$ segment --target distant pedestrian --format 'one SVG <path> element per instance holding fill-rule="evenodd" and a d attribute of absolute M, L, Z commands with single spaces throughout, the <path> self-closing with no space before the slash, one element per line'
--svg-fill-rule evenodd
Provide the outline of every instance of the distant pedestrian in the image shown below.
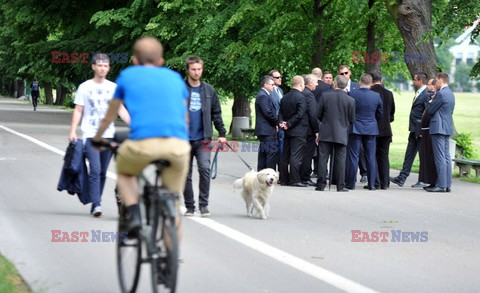
<path fill-rule="evenodd" d="M 34 78 L 32 83 L 31 86 L 32 103 L 33 105 L 34 111 L 36 111 L 38 103 L 38 100 L 40 96 L 40 89 L 39 84 L 36 78 Z"/>

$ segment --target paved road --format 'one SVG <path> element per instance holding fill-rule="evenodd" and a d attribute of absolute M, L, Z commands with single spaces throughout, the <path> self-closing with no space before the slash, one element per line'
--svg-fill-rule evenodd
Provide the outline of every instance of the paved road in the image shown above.
<path fill-rule="evenodd" d="M 232 182 L 248 170 L 232 152 L 219 154 L 219 175 L 211 184 L 211 219 L 185 218 L 178 292 L 333 292 L 340 291 L 363 292 L 399 292 L 478 292 L 479 281 L 480 237 L 479 227 L 480 187 L 476 185 L 455 180 L 452 193 L 438 194 L 394 186 L 387 191 L 366 191 L 360 189 L 347 193 L 317 192 L 310 188 L 276 187 L 271 202 L 271 216 L 267 221 L 251 219 L 245 216 L 244 205 L 238 193 L 233 193 Z M 41 106 L 33 113 L 31 106 L 13 99 L 0 98 L 0 199 L 0 252 L 12 261 L 35 291 L 44 292 L 118 292 L 114 249 L 115 243 L 107 242 L 71 242 L 52 242 L 52 230 L 114 232 L 116 227 L 116 209 L 113 197 L 114 179 L 107 180 L 103 202 L 104 216 L 96 220 L 89 215 L 89 206 L 83 206 L 75 197 L 56 191 L 62 160 L 61 152 L 66 148 L 70 112 Z M 388 232 L 387 242 L 352 242 L 352 230 Z M 406 232 L 428 232 L 426 242 L 392 242 L 392 230 Z M 240 152 L 241 156 L 255 166 L 255 152 Z M 408 179 L 406 186 L 414 183 L 415 175 Z M 148 283 L 148 277 L 142 276 L 142 283 Z M 149 292 L 144 286 L 139 292 Z"/>

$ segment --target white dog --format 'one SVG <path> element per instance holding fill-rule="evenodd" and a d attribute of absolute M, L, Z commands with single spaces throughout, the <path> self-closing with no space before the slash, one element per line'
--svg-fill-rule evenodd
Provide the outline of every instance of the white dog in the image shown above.
<path fill-rule="evenodd" d="M 254 216 L 253 212 L 255 212 L 255 216 L 265 219 L 267 218 L 269 211 L 269 197 L 278 179 L 278 173 L 274 170 L 270 168 L 261 170 L 260 172 L 251 171 L 247 173 L 241 178 L 234 182 L 234 188 L 242 188 L 242 197 L 245 199 L 247 214 L 250 217 Z"/>

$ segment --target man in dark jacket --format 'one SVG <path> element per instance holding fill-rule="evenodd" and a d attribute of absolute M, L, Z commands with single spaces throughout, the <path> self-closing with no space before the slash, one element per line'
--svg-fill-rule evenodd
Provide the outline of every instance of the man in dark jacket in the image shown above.
<path fill-rule="evenodd" d="M 422 72 L 417 72 L 413 78 L 413 84 L 416 91 L 411 108 L 409 122 L 409 134 L 407 147 L 401 173 L 396 177 L 390 178 L 390 181 L 400 186 L 403 186 L 406 179 L 409 175 L 412 167 L 413 162 L 419 150 L 421 136 L 419 136 L 422 117 L 425 110 L 425 106 L 429 99 L 429 95 L 427 89 L 427 75 Z M 418 182 L 411 187 L 415 188 L 421 188 L 427 185 L 421 182 Z"/>
<path fill-rule="evenodd" d="M 344 90 L 349 80 L 345 76 L 338 75 L 335 79 L 335 90 L 324 93 L 319 100 L 318 111 L 318 118 L 321 122 L 318 137 L 319 143 L 318 147 L 319 151 L 319 173 L 316 190 L 323 191 L 326 185 L 326 172 L 328 159 L 334 150 L 334 154 L 331 159 L 334 163 L 333 171 L 331 170 L 331 179 L 335 177 L 338 192 L 344 192 L 349 190 L 345 188 L 345 176 L 346 148 L 348 140 L 350 126 L 355 120 L 355 103 L 354 99 L 346 94 Z"/>
<path fill-rule="evenodd" d="M 307 125 L 306 108 L 306 103 L 304 95 L 302 93 L 305 87 L 304 80 L 301 76 L 295 76 L 292 80 L 292 90 L 282 98 L 280 108 L 280 125 L 285 131 L 284 150 L 282 154 L 279 167 L 281 184 L 302 187 L 308 186 L 300 181 L 300 171 L 303 155 L 303 150 L 306 140 Z M 290 173 L 287 166 L 290 165 Z"/>
<path fill-rule="evenodd" d="M 193 158 L 196 156 L 199 175 L 199 209 L 202 217 L 208 217 L 210 213 L 207 207 L 208 206 L 210 182 L 210 165 L 211 141 L 213 133 L 212 126 L 212 121 L 219 134 L 218 142 L 221 144 L 226 144 L 226 133 L 221 114 L 221 109 L 218 97 L 214 88 L 208 83 L 201 81 L 203 70 L 203 62 L 198 56 L 189 56 L 186 61 L 187 75 L 188 73 L 187 86 L 190 92 L 189 103 L 189 131 L 191 150 L 189 169 L 184 194 L 184 199 L 187 210 L 184 216 L 193 216 L 195 209 L 195 203 L 192 182 L 192 168 Z"/>
<path fill-rule="evenodd" d="M 257 170 L 259 171 L 266 168 L 271 168 L 276 170 L 278 147 L 278 141 L 276 135 L 278 126 L 278 118 L 276 108 L 274 102 L 270 96 L 274 89 L 274 80 L 269 76 L 263 76 L 261 83 L 261 88 L 256 97 L 255 104 L 255 113 L 256 117 L 255 126 L 255 134 L 260 141 L 260 148 L 258 154 L 258 159 Z"/>
<path fill-rule="evenodd" d="M 305 96 L 306 104 L 307 108 L 306 112 L 308 120 L 307 126 L 306 141 L 303 156 L 301 168 L 301 182 L 311 186 L 315 186 L 315 183 L 310 179 L 310 175 L 312 171 L 312 161 L 316 146 L 316 141 L 318 138 L 318 122 L 317 113 L 318 109 L 317 104 L 313 92 L 316 89 L 318 80 L 316 76 L 312 74 L 310 74 L 305 77 L 305 88 L 303 92 Z"/>
<path fill-rule="evenodd" d="M 389 148 L 392 141 L 392 132 L 390 123 L 394 121 L 395 106 L 394 99 L 392 92 L 384 88 L 382 81 L 382 76 L 380 72 L 376 70 L 372 70 L 371 73 L 373 83 L 371 89 L 373 91 L 379 93 L 383 104 L 383 117 L 376 122 L 378 122 L 379 134 L 376 139 L 376 156 L 378 169 L 377 178 L 375 185 L 375 188 L 386 189 L 389 187 L 389 172 L 390 168 L 389 161 Z"/>
<path fill-rule="evenodd" d="M 355 117 L 355 121 L 352 125 L 347 148 L 347 160 L 346 187 L 349 189 L 355 189 L 356 178 L 360 153 L 360 146 L 363 144 L 367 166 L 368 189 L 375 190 L 375 182 L 377 174 L 377 169 L 375 153 L 376 145 L 376 136 L 379 134 L 377 121 L 383 116 L 383 108 L 382 101 L 379 94 L 370 90 L 372 78 L 369 74 L 363 74 L 360 79 L 360 89 L 349 93 L 354 98 L 356 107 Z"/>

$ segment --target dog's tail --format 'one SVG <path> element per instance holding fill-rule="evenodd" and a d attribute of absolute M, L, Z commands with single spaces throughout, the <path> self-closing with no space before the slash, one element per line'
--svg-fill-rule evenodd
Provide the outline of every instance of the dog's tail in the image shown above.
<path fill-rule="evenodd" d="M 233 184 L 234 191 L 236 189 L 241 189 L 243 185 L 243 178 L 239 178 L 241 179 L 237 179 Z"/>

